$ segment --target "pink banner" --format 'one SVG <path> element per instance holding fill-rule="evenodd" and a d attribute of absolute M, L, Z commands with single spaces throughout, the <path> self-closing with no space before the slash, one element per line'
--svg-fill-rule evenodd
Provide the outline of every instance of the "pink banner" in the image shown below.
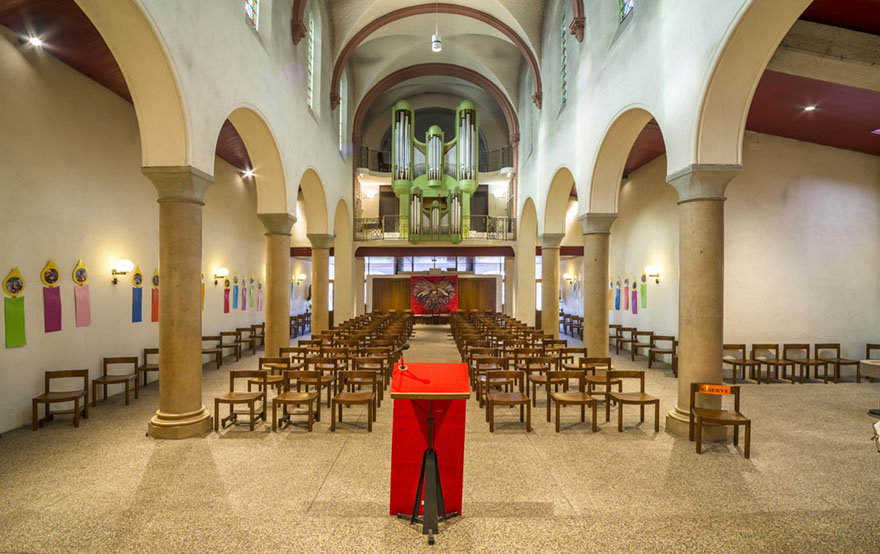
<path fill-rule="evenodd" d="M 224 313 L 229 313 L 229 304 L 230 290 L 228 289 L 224 289 Z"/>
<path fill-rule="evenodd" d="M 44 328 L 46 333 L 53 332 L 61 331 L 61 307 L 60 288 L 56 287 L 43 287 L 44 309 Z"/>
<path fill-rule="evenodd" d="M 638 314 L 638 294 L 637 292 L 634 288 L 632 291 L 632 297 L 631 301 L 632 313 L 634 314 Z"/>
<path fill-rule="evenodd" d="M 263 307 L 263 291 L 258 289 L 257 294 L 257 301 L 256 299 L 257 307 L 257 311 L 262 311 Z"/>
<path fill-rule="evenodd" d="M 90 306 L 90 295 L 88 285 L 75 285 L 74 288 L 76 323 L 76 327 L 87 327 L 91 325 Z"/>

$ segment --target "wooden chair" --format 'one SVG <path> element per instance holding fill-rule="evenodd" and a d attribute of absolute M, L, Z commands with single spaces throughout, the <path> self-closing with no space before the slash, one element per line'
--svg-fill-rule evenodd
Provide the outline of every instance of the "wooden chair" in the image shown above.
<path fill-rule="evenodd" d="M 72 413 L 73 417 L 74 428 L 79 426 L 80 416 L 87 419 L 89 414 L 88 399 L 88 387 L 89 369 L 80 369 L 78 370 L 62 370 L 46 371 L 44 375 L 44 393 L 32 399 L 32 428 L 34 432 L 47 421 L 53 420 L 55 415 Z M 70 378 L 82 378 L 82 388 L 60 391 L 51 391 L 51 381 L 58 379 L 67 379 Z M 74 406 L 72 410 L 51 411 L 51 404 L 73 402 Z M 44 419 L 39 419 L 38 410 L 40 404 L 45 404 L 45 415 Z"/>
<path fill-rule="evenodd" d="M 579 369 L 579 359 L 588 357 L 588 351 L 587 347 L 566 347 L 559 350 L 559 369 L 573 371 Z"/>
<path fill-rule="evenodd" d="M 487 410 L 490 432 L 494 432 L 495 428 L 495 406 L 499 405 L 520 406 L 520 420 L 522 423 L 525 410 L 525 422 L 527 432 L 531 432 L 531 407 L 529 397 L 525 392 L 524 383 L 524 372 L 520 371 L 502 371 L 491 371 L 487 372 L 487 378 L 490 382 L 494 380 L 505 380 L 509 379 L 513 381 L 518 390 L 508 392 L 496 391 L 489 391 L 486 396 L 487 404 Z"/>
<path fill-rule="evenodd" d="M 614 346 L 616 348 L 617 340 L 621 335 L 621 331 L 622 325 L 618 324 L 609 324 L 609 333 L 608 337 L 609 341 L 609 346 Z"/>
<path fill-rule="evenodd" d="M 523 364 L 517 364 L 516 369 L 526 372 L 528 382 L 531 386 L 532 392 L 532 401 L 534 406 L 537 407 L 537 388 L 539 385 L 547 388 L 548 390 L 555 387 L 558 391 L 558 385 L 562 384 L 565 380 L 560 377 L 555 377 L 551 374 L 558 369 L 558 358 L 554 356 L 540 356 L 528 360 Z M 548 401 L 546 407 L 546 413 L 547 421 L 551 422 L 551 409 L 549 401 L 549 391 L 548 394 Z"/>
<path fill-rule="evenodd" d="M 263 387 L 261 391 L 245 392 L 235 390 L 235 381 L 241 379 L 249 380 L 263 377 L 266 372 L 258 370 L 231 370 L 229 376 L 229 392 L 223 393 L 215 397 L 214 408 L 214 430 L 218 432 L 221 426 L 225 429 L 228 421 L 232 424 L 237 423 L 239 415 L 249 415 L 249 427 L 253 432 L 256 418 L 260 417 L 264 422 L 266 420 L 267 402 L 267 387 Z M 229 404 L 229 415 L 220 419 L 220 404 Z M 245 404 L 249 407 L 247 412 L 236 411 L 235 406 Z M 260 411 L 256 412 L 256 401 L 260 401 Z"/>
<path fill-rule="evenodd" d="M 241 360 L 241 345 L 238 341 L 238 334 L 233 331 L 228 331 L 224 332 L 220 332 L 221 342 L 219 346 L 222 350 L 232 349 L 237 361 Z"/>
<path fill-rule="evenodd" d="M 277 431 L 278 426 L 284 427 L 291 424 L 290 418 L 293 414 L 288 411 L 288 406 L 294 406 L 307 405 L 307 426 L 310 433 L 313 429 L 313 423 L 320 420 L 321 403 L 319 399 L 317 390 L 311 390 L 301 391 L 299 383 L 296 391 L 291 391 L 291 383 L 294 379 L 298 383 L 303 379 L 310 379 L 315 380 L 320 378 L 320 372 L 300 370 L 285 370 L 283 376 L 283 392 L 274 398 L 272 402 L 272 431 Z M 280 404 L 282 408 L 282 417 L 278 419 L 277 409 Z"/>
<path fill-rule="evenodd" d="M 255 339 L 256 342 L 258 342 L 260 346 L 265 346 L 265 322 L 260 324 L 255 324 L 251 326 L 251 337 Z"/>
<path fill-rule="evenodd" d="M 309 356 L 306 360 L 305 370 L 321 371 L 321 377 L 315 382 L 311 382 L 307 380 L 302 382 L 316 387 L 319 391 L 322 387 L 327 389 L 327 407 L 331 406 L 332 395 L 335 393 L 336 377 L 336 363 L 335 359 L 326 359 L 320 356 Z"/>
<path fill-rule="evenodd" d="M 147 386 L 148 373 L 153 372 L 159 373 L 159 348 L 145 348 L 143 351 L 143 363 L 137 367 L 137 374 L 143 374 L 143 385 Z M 155 357 L 155 363 L 150 362 L 149 358 L 151 355 Z"/>
<path fill-rule="evenodd" d="M 202 355 L 206 355 L 213 356 L 216 364 L 218 370 L 222 365 L 222 356 L 223 350 L 221 346 L 222 338 L 218 335 L 216 336 L 202 336 Z M 205 344 L 203 343 L 217 343 L 215 344 Z"/>
<path fill-rule="evenodd" d="M 359 371 L 370 371 L 375 373 L 376 377 L 375 381 L 371 379 L 355 378 L 350 379 L 349 383 L 360 388 L 364 386 L 373 386 L 373 392 L 375 392 L 377 397 L 376 404 L 377 409 L 381 407 L 383 397 L 387 358 L 368 356 L 355 357 L 352 361 L 352 370 Z"/>
<path fill-rule="evenodd" d="M 138 366 L 138 359 L 135 355 L 131 357 L 107 357 L 103 358 L 102 367 L 102 375 L 92 380 L 92 406 L 96 406 L 97 388 L 98 385 L 102 385 L 104 399 L 107 400 L 108 389 L 108 385 L 120 384 L 124 385 L 125 400 L 125 405 L 129 405 L 130 388 L 132 381 L 134 384 L 135 398 L 139 398 L 139 383 L 137 370 Z M 112 374 L 108 372 L 108 366 L 113 365 L 130 365 L 132 371 L 121 374 Z"/>
<path fill-rule="evenodd" d="M 823 367 L 823 380 L 826 385 L 828 382 L 828 361 L 813 359 L 809 357 L 810 351 L 810 344 L 783 344 L 783 358 L 788 361 L 792 362 L 792 385 L 795 381 L 795 367 L 799 369 L 800 382 L 803 384 L 810 375 L 810 368 L 813 368 L 814 376 L 818 380 L 818 371 L 819 367 Z M 800 355 L 801 351 L 804 354 Z"/>
<path fill-rule="evenodd" d="M 730 425 L 734 427 L 734 446 L 738 446 L 739 426 L 745 426 L 744 447 L 744 458 L 750 458 L 750 420 L 740 413 L 740 385 L 729 386 L 707 383 L 692 383 L 690 393 L 689 440 L 695 440 L 695 423 L 696 425 L 696 453 L 701 455 L 702 445 L 702 431 L 703 423 L 722 425 Z M 696 394 L 701 394 L 717 396 L 734 396 L 734 410 L 713 409 L 696 406 Z"/>
<path fill-rule="evenodd" d="M 606 411 L 606 422 L 610 421 L 610 401 L 616 401 L 618 412 L 618 431 L 623 432 L 623 406 L 628 404 L 640 406 L 640 422 L 644 422 L 645 416 L 645 406 L 653 404 L 655 408 L 655 433 L 659 432 L 659 412 L 660 408 L 659 399 L 645 393 L 645 372 L 641 370 L 611 370 L 605 372 L 606 386 L 606 401 L 605 405 Z M 631 392 L 611 391 L 611 385 L 614 378 L 622 381 L 626 379 L 638 379 L 640 384 L 639 392 Z"/>
<path fill-rule="evenodd" d="M 761 381 L 761 371 L 766 365 L 766 383 L 769 385 L 771 377 L 770 375 L 772 370 L 775 379 L 780 379 L 780 369 L 784 380 L 787 368 L 793 366 L 792 362 L 787 361 L 779 356 L 779 344 L 765 343 L 767 344 L 752 344 L 750 359 L 760 361 L 759 365 L 755 367 L 756 371 L 756 380 L 759 385 Z M 762 350 L 769 354 L 761 355 Z M 772 353 L 772 358 L 767 356 Z"/>
<path fill-rule="evenodd" d="M 377 403 L 376 387 L 378 386 L 377 371 L 342 371 L 337 374 L 339 391 L 332 399 L 331 412 L 331 421 L 330 432 L 336 432 L 337 408 L 339 421 L 342 422 L 342 406 L 366 405 L 368 414 L 367 423 L 368 432 L 372 432 L 372 423 L 376 420 Z M 353 381 L 360 383 L 366 381 L 371 382 L 371 391 L 355 391 Z"/>
<path fill-rule="evenodd" d="M 746 381 L 747 369 L 749 374 L 754 375 L 757 367 L 758 368 L 762 362 L 746 358 L 746 344 L 723 344 L 722 349 L 722 370 L 728 365 L 732 372 L 732 380 L 733 384 L 737 384 L 737 373 L 741 372 L 743 381 Z M 740 352 L 738 357 L 734 354 L 729 354 L 729 352 Z"/>
<path fill-rule="evenodd" d="M 652 365 L 658 356 L 662 356 L 667 355 L 671 356 L 675 354 L 677 343 L 677 341 L 674 336 L 668 335 L 652 335 L 651 340 L 651 346 L 648 352 L 648 369 L 652 368 Z M 668 345 L 660 344 L 661 343 L 668 343 Z"/>
<path fill-rule="evenodd" d="M 551 391 L 550 387 L 547 388 L 548 400 L 548 406 L 555 401 L 555 408 L 556 422 L 555 429 L 557 433 L 560 432 L 561 406 L 574 405 L 579 405 L 581 408 L 581 422 L 585 422 L 585 414 L 586 406 L 591 406 L 592 410 L 592 432 L 597 432 L 597 400 L 585 392 L 586 383 L 584 371 L 574 370 L 562 370 L 552 372 L 552 378 L 560 380 L 568 385 L 568 380 L 575 379 L 578 381 L 577 391 L 565 390 L 563 392 Z"/>
<path fill-rule="evenodd" d="M 308 357 L 308 349 L 304 347 L 280 347 L 279 352 L 279 357 L 288 357 L 290 360 L 290 370 L 304 370 L 306 365 L 306 361 Z"/>
<path fill-rule="evenodd" d="M 510 368 L 508 359 L 501 357 L 487 357 L 478 358 L 475 361 L 474 380 L 476 387 L 478 404 L 480 408 L 484 408 L 484 400 L 488 392 L 491 387 L 508 387 L 512 385 L 514 381 L 507 379 L 489 381 L 487 375 L 487 371 L 506 371 Z"/>
<path fill-rule="evenodd" d="M 602 397 L 607 399 L 607 393 L 611 391 L 608 381 L 605 376 L 607 372 L 612 370 L 611 357 L 590 357 L 588 358 L 582 358 L 580 368 L 593 375 L 586 375 L 587 392 L 592 396 L 602 395 Z M 610 386 L 616 386 L 618 391 L 622 391 L 622 380 L 615 378 L 610 380 Z M 595 391 L 596 387 L 605 387 L 605 390 L 599 391 Z"/>
<path fill-rule="evenodd" d="M 256 355 L 256 347 L 257 339 L 252 334 L 254 330 L 250 327 L 244 327 L 240 328 L 236 328 L 237 340 L 241 346 L 242 349 L 247 348 L 251 348 L 252 355 Z"/>
<path fill-rule="evenodd" d="M 542 341 L 543 352 L 545 356 L 551 356 L 555 358 L 559 357 L 561 349 L 567 347 L 567 339 L 547 339 Z"/>
<path fill-rule="evenodd" d="M 389 386 L 392 376 L 393 362 L 392 352 L 393 350 L 391 346 L 375 346 L 364 348 L 362 352 L 362 357 L 368 357 L 381 360 L 384 379 L 383 388 Z"/>
<path fill-rule="evenodd" d="M 631 344 L 631 361 L 635 361 L 636 356 L 640 350 L 645 350 L 650 356 L 650 350 L 653 346 L 652 338 L 654 333 L 651 331 L 637 331 L 633 333 L 633 341 Z M 646 342 L 640 341 L 640 337 L 646 338 Z"/>
<path fill-rule="evenodd" d="M 814 354 L 813 358 L 819 360 L 823 360 L 827 363 L 832 364 L 833 376 L 834 383 L 838 383 L 840 376 L 840 366 L 856 366 L 856 382 L 860 383 L 861 374 L 859 361 L 843 358 L 840 355 L 841 348 L 839 343 L 818 343 L 814 345 Z M 823 357 L 823 351 L 834 351 L 833 357 Z M 871 352 L 868 349 L 866 356 Z"/>
<path fill-rule="evenodd" d="M 635 334 L 638 330 L 634 327 L 622 327 L 619 329 L 620 335 L 616 338 L 615 351 L 616 355 L 620 354 L 621 345 L 629 345 L 630 350 L 632 350 L 632 345 L 635 340 Z"/>
<path fill-rule="evenodd" d="M 290 364 L 290 357 L 259 357 L 257 368 L 263 375 L 247 381 L 248 392 L 252 390 L 252 386 L 256 386 L 261 390 L 268 390 L 269 387 L 275 388 L 277 394 L 281 394 L 283 387 L 283 372 L 291 369 Z"/>

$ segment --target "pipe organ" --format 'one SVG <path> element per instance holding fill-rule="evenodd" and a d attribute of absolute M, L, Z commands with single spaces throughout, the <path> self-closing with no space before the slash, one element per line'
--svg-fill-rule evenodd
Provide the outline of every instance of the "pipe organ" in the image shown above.
<path fill-rule="evenodd" d="M 400 201 L 400 230 L 413 244 L 425 241 L 448 241 L 456 243 L 468 237 L 470 226 L 470 199 L 478 187 L 479 129 L 476 106 L 470 101 L 462 101 L 456 110 L 455 125 L 456 136 L 447 142 L 442 129 L 434 124 L 427 130 L 424 141 L 416 139 L 414 129 L 414 109 L 407 101 L 398 101 L 392 109 L 392 189 Z"/>

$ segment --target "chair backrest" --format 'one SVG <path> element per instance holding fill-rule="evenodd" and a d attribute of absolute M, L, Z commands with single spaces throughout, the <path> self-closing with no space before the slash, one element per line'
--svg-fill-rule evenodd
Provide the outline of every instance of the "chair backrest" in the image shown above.
<path fill-rule="evenodd" d="M 509 379 L 516 382 L 520 393 L 525 392 L 524 385 L 525 380 L 523 371 L 513 370 L 490 370 L 486 372 L 487 379 L 492 380 L 504 380 Z"/>
<path fill-rule="evenodd" d="M 158 348 L 145 348 L 143 351 L 143 364 L 145 365 L 149 363 L 149 356 L 153 354 L 156 358 L 155 363 L 158 364 L 159 362 L 158 358 L 159 350 Z"/>
<path fill-rule="evenodd" d="M 297 362 L 304 362 L 308 355 L 308 349 L 305 347 L 280 347 L 279 351 L 279 355 L 288 357 L 288 358 Z"/>
<path fill-rule="evenodd" d="M 258 370 L 231 370 L 229 373 L 229 391 L 231 392 L 235 391 L 235 381 L 241 379 L 247 379 L 264 378 L 268 374 L 264 371 Z"/>
<path fill-rule="evenodd" d="M 530 371 L 536 371 L 541 372 L 550 371 L 557 369 L 558 361 L 558 356 L 541 355 L 543 356 L 537 356 L 523 360 Z"/>
<path fill-rule="evenodd" d="M 809 358 L 809 344 L 793 343 L 786 344 L 783 344 L 783 359 L 790 360 L 797 360 Z M 798 354 L 802 352 L 802 356 Z"/>
<path fill-rule="evenodd" d="M 728 396 L 732 395 L 734 398 L 734 410 L 739 413 L 740 407 L 740 385 L 721 385 L 714 383 L 705 383 L 695 382 L 691 383 L 690 398 L 690 406 L 695 407 L 696 395 L 700 394 L 716 396 Z"/>
<path fill-rule="evenodd" d="M 340 371 L 337 375 L 338 384 L 340 389 L 342 389 L 351 381 L 356 379 L 361 380 L 371 380 L 373 388 L 375 389 L 378 379 L 378 372 L 374 370 L 348 370 L 346 371 Z"/>
<path fill-rule="evenodd" d="M 302 370 L 285 370 L 283 374 L 283 392 L 290 392 L 291 386 L 291 381 L 299 381 L 303 379 L 311 379 L 316 380 L 321 378 L 322 373 L 318 371 Z"/>
<path fill-rule="evenodd" d="M 779 345 L 770 343 L 759 343 L 757 344 L 752 344 L 750 358 L 754 360 L 761 359 L 768 359 L 767 355 L 761 355 L 761 351 L 768 352 L 772 352 L 774 357 L 769 359 L 779 359 Z"/>
<path fill-rule="evenodd" d="M 383 371 L 388 367 L 387 358 L 370 356 L 359 356 L 351 359 L 352 365 L 352 370 L 358 371 L 362 370 L 377 371 Z"/>
<path fill-rule="evenodd" d="M 606 390 L 611 391 L 611 382 L 615 379 L 620 379 L 622 384 L 625 379 L 638 379 L 640 383 L 640 392 L 644 393 L 645 389 L 645 374 L 644 370 L 610 370 L 605 372 L 606 386 Z"/>
<path fill-rule="evenodd" d="M 585 370 L 589 368 L 595 368 L 597 375 L 601 371 L 608 371 L 612 370 L 611 357 L 586 357 L 579 360 L 579 368 Z"/>
<path fill-rule="evenodd" d="M 876 350 L 880 351 L 880 344 L 876 343 L 868 343 L 866 346 L 866 359 L 873 359 L 872 356 L 872 351 Z"/>
<path fill-rule="evenodd" d="M 634 335 L 637 331 L 637 327 L 620 327 L 619 332 L 619 337 L 631 340 L 634 339 Z M 624 336 L 627 334 L 629 335 L 628 337 Z"/>
<path fill-rule="evenodd" d="M 202 336 L 201 340 L 204 343 L 213 343 L 211 342 L 217 343 L 216 345 L 210 344 L 206 345 L 209 347 L 218 347 L 222 341 L 222 337 L 218 335 L 214 336 Z"/>
<path fill-rule="evenodd" d="M 840 358 L 840 343 L 815 343 L 814 346 L 814 359 L 823 359 L 822 351 L 832 350 L 834 351 L 833 358 Z"/>
<path fill-rule="evenodd" d="M 556 371 L 552 371 L 547 374 L 551 380 L 560 379 L 567 381 L 575 378 L 578 382 L 578 392 L 585 392 L 585 382 L 586 375 L 585 371 L 579 370 L 558 370 Z M 553 387 L 547 387 L 548 395 L 551 391 Z"/>
<path fill-rule="evenodd" d="M 653 331 L 636 331 L 633 335 L 634 341 L 640 344 L 648 345 L 652 344 Z M 640 337 L 646 337 L 648 340 L 645 342 L 638 341 Z"/>
<path fill-rule="evenodd" d="M 78 369 L 76 370 L 53 370 L 45 372 L 44 377 L 45 392 L 47 393 L 51 392 L 51 381 L 56 379 L 81 378 L 83 382 L 81 390 L 88 390 L 89 369 Z"/>
<path fill-rule="evenodd" d="M 567 347 L 559 349 L 559 354 L 560 360 L 564 361 L 573 362 L 575 358 L 580 358 L 588 356 L 588 351 L 587 347 Z"/>
<path fill-rule="evenodd" d="M 311 356 L 306 359 L 306 369 L 311 368 L 318 371 L 334 371 L 345 370 L 347 366 L 345 358 L 341 358 L 325 356 Z"/>
<path fill-rule="evenodd" d="M 235 331 L 241 340 L 250 338 L 252 335 L 252 331 L 253 331 L 251 327 L 238 327 Z"/>
<path fill-rule="evenodd" d="M 495 370 L 500 369 L 505 371 L 509 369 L 509 362 L 507 358 L 501 357 L 486 357 L 484 358 L 479 358 L 475 359 L 475 372 L 480 373 L 490 369 Z"/>
<path fill-rule="evenodd" d="M 746 353 L 746 344 L 723 344 L 722 349 L 722 359 L 745 359 Z M 725 354 L 728 352 L 739 352 L 740 355 L 738 357 L 733 355 Z"/>
<path fill-rule="evenodd" d="M 670 342 L 670 348 L 672 348 L 672 343 L 676 342 L 675 336 L 669 335 L 652 335 L 651 339 L 651 343 L 652 347 L 661 347 L 656 343 L 663 342 Z M 745 350 L 742 355 L 745 356 Z"/>
<path fill-rule="evenodd" d="M 132 368 L 130 373 L 131 375 L 136 374 L 139 361 L 136 356 L 132 356 L 128 357 L 104 357 L 102 363 L 102 375 L 106 377 L 108 374 L 108 365 L 122 365 L 131 364 Z"/>
<path fill-rule="evenodd" d="M 540 356 L 544 353 L 541 348 L 524 348 L 518 349 L 513 351 L 513 357 L 514 361 L 519 361 L 539 356 Z"/>
<path fill-rule="evenodd" d="M 280 357 L 260 357 L 258 360 L 258 364 L 257 368 L 260 370 L 270 372 L 279 372 L 289 370 L 291 361 L 289 357 L 285 356 Z M 265 367 L 270 364 L 273 365 L 280 365 L 285 367 Z"/>

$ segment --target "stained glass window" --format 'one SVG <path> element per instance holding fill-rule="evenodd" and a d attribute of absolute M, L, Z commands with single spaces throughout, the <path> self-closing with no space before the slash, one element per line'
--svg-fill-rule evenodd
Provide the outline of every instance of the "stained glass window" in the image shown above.
<path fill-rule="evenodd" d="M 314 73 L 315 71 L 314 65 L 315 61 L 315 27 L 314 18 L 310 13 L 309 17 L 308 28 L 308 45 L 307 80 L 307 102 L 309 109 L 313 108 Z"/>
<path fill-rule="evenodd" d="M 622 23 L 626 17 L 628 17 L 632 11 L 634 6 L 634 0 L 619 0 L 619 21 Z"/>
<path fill-rule="evenodd" d="M 567 33 L 565 13 L 564 9 L 562 13 L 561 38 L 561 59 L 560 84 L 561 102 L 565 104 L 567 97 L 567 39 L 566 41 Z"/>
<path fill-rule="evenodd" d="M 246 16 L 248 20 L 251 24 L 255 30 L 258 30 L 259 20 L 259 0 L 245 0 L 245 8 Z"/>

